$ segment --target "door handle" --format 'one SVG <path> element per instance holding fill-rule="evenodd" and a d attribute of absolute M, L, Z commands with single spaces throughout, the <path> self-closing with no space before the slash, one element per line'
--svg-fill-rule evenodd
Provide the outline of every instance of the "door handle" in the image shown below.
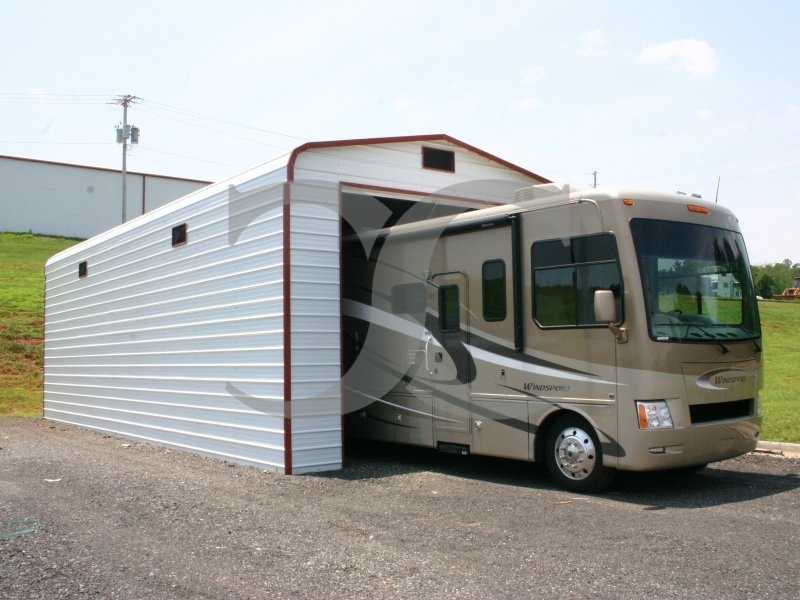
<path fill-rule="evenodd" d="M 425 357 L 425 365 L 426 371 L 430 374 L 428 375 L 433 375 L 434 373 L 433 369 L 431 368 L 429 347 L 431 342 L 432 336 L 427 336 L 425 340 L 425 345 L 424 349 Z"/>

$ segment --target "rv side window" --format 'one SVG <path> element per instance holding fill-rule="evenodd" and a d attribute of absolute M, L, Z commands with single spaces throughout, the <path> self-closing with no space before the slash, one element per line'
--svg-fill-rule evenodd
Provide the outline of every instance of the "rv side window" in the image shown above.
<path fill-rule="evenodd" d="M 505 263 L 502 259 L 486 261 L 483 265 L 482 272 L 482 282 L 483 316 L 486 321 L 503 321 L 506 317 L 506 274 Z"/>
<path fill-rule="evenodd" d="M 595 325 L 593 302 L 594 292 L 598 290 L 613 290 L 617 303 L 617 313 L 622 320 L 622 288 L 618 254 L 615 238 L 609 234 L 595 235 L 545 241 L 534 243 L 532 247 L 533 282 L 533 318 L 541 326 L 588 326 Z"/>
<path fill-rule="evenodd" d="M 392 287 L 392 296 L 391 300 L 392 312 L 395 314 L 407 314 L 424 313 L 427 305 L 426 291 L 425 284 L 421 283 L 413 283 L 411 284 L 400 284 Z"/>
<path fill-rule="evenodd" d="M 78 268 L 78 272 L 79 278 L 86 278 L 88 275 L 88 263 L 87 261 L 83 261 L 79 263 Z"/>
<path fill-rule="evenodd" d="M 449 286 L 444 286 L 439 288 L 439 321 L 440 329 L 444 332 L 449 332 L 458 331 L 460 327 L 459 306 L 459 290 L 458 286 L 453 285 Z"/>

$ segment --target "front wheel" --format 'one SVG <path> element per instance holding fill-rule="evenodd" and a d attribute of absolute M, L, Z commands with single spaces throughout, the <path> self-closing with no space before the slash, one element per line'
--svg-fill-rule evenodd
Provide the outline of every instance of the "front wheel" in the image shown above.
<path fill-rule="evenodd" d="M 546 461 L 549 472 L 555 481 L 564 488 L 581 493 L 601 491 L 610 485 L 615 475 L 615 470 L 604 466 L 602 452 L 597 435 L 589 423 L 582 417 L 570 414 L 559 416 L 549 429 L 546 440 Z"/>

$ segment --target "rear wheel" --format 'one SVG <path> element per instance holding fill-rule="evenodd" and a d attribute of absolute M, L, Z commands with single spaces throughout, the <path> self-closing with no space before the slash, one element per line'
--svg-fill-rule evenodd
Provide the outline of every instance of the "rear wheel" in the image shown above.
<path fill-rule="evenodd" d="M 615 470 L 604 466 L 602 452 L 596 432 L 584 418 L 573 414 L 559 416 L 549 429 L 546 440 L 546 461 L 549 472 L 555 481 L 564 488 L 579 492 L 595 492 L 604 489 L 613 481 Z"/>

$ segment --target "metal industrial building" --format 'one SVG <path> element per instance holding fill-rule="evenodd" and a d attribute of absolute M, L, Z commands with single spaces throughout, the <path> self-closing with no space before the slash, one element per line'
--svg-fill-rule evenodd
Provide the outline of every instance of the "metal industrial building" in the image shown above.
<path fill-rule="evenodd" d="M 427 203 L 433 216 L 440 210 L 510 203 L 511 190 L 548 182 L 542 177 L 446 135 L 422 136 L 307 143 L 278 159 L 192 193 L 83 242 L 51 258 L 46 267 L 46 305 L 44 399 L 45 417 L 129 438 L 287 473 L 340 469 L 342 462 L 342 229 L 358 232 L 361 225 L 370 225 L 370 211 L 380 206 L 378 227 L 414 204 Z"/>
<path fill-rule="evenodd" d="M 78 238 L 88 238 L 122 223 L 122 171 L 8 156 L 0 156 L 0 232 L 24 232 Z M 143 173 L 127 172 L 126 220 L 134 218 L 207 185 L 210 182 Z"/>

